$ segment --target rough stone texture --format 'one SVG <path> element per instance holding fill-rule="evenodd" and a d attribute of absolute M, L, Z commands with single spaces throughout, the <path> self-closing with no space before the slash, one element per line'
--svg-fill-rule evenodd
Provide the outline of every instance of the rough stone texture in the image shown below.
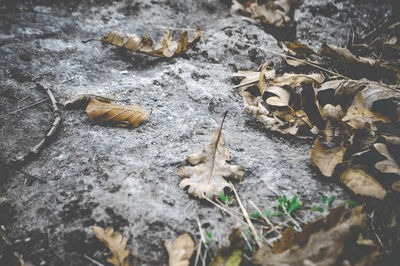
<path fill-rule="evenodd" d="M 47 97 L 35 89 L 35 81 L 41 81 L 50 86 L 58 100 L 77 93 L 115 94 L 116 99 L 128 99 L 129 104 L 139 103 L 146 110 L 152 110 L 149 120 L 138 128 L 128 129 L 96 125 L 83 110 L 62 110 L 63 124 L 55 138 L 41 153 L 39 157 L 26 163 L 22 170 L 47 180 L 46 185 L 37 181 L 25 183 L 26 175 L 5 169 L 1 170 L 1 196 L 7 197 L 14 205 L 17 212 L 11 223 L 5 225 L 7 233 L 25 259 L 36 265 L 89 265 L 82 255 L 87 254 L 104 263 L 103 245 L 91 235 L 90 225 L 113 226 L 129 238 L 128 246 L 132 252 L 166 263 L 168 256 L 162 242 L 187 231 L 199 237 L 195 216 L 211 226 L 207 228 L 223 245 L 233 225 L 213 206 L 192 198 L 178 187 L 181 178 L 176 173 L 177 169 L 185 164 L 186 156 L 201 149 L 218 127 L 224 112 L 229 111 L 223 130 L 234 164 L 241 164 L 245 169 L 244 179 L 235 186 L 246 204 L 251 198 L 259 207 L 271 208 L 276 200 L 275 194 L 298 195 L 306 207 L 320 200 L 319 191 L 338 195 L 335 205 L 348 198 L 348 192 L 340 185 L 328 182 L 308 166 L 311 141 L 287 139 L 267 131 L 252 117 L 244 113 L 242 99 L 232 87 L 231 73 L 239 69 L 254 69 L 267 60 L 280 64 L 279 56 L 233 41 L 238 40 L 266 49 L 279 52 L 276 40 L 255 23 L 238 15 L 232 15 L 224 4 L 218 1 L 94 1 L 77 1 L 65 2 L 38 1 L 31 5 L 10 1 L 0 4 L 0 93 L 1 161 L 8 162 L 11 158 L 24 154 L 41 139 L 52 123 L 52 111 L 49 101 L 11 115 L 3 115 Z M 379 4 L 379 10 L 360 10 L 350 1 L 341 1 L 343 17 L 328 10 L 334 1 L 310 1 L 304 1 L 296 13 L 298 24 L 298 37 L 317 47 L 324 40 L 340 46 L 345 43 L 350 25 L 349 18 L 354 16 L 353 26 L 364 28 L 377 20 L 376 14 L 386 7 Z M 99 38 L 115 27 L 126 33 L 147 34 L 157 41 L 166 27 L 194 27 L 198 23 L 204 31 L 204 38 L 195 48 L 181 57 L 168 59 L 155 58 L 96 42 L 82 43 L 86 39 Z M 317 215 L 305 210 L 301 216 L 306 222 Z M 137 266 L 144 262 L 133 259 Z M 367 20 L 362 14 L 370 14 Z"/>

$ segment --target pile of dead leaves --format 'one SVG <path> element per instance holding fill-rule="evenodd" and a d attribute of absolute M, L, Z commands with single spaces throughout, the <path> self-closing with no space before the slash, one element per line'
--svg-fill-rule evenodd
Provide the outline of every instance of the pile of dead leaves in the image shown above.
<path fill-rule="evenodd" d="M 389 86 L 364 79 L 358 80 L 331 78 L 326 78 L 321 74 L 285 74 L 278 76 L 272 68 L 265 66 L 259 72 L 247 71 L 241 71 L 233 75 L 245 77 L 237 87 L 245 103 L 244 111 L 252 114 L 271 130 L 302 137 L 311 136 L 316 136 L 315 144 L 311 152 L 311 160 L 318 167 L 322 174 L 328 177 L 336 176 L 348 187 L 357 194 L 383 199 L 387 192 L 388 187 L 399 192 L 400 166 L 400 91 L 394 86 Z"/>
<path fill-rule="evenodd" d="M 322 266 L 329 265 L 373 265 L 375 258 L 379 252 L 371 240 L 361 238 L 361 232 L 366 215 L 361 212 L 362 208 L 360 206 L 348 211 L 343 207 L 336 208 L 326 217 L 316 220 L 305 225 L 301 233 L 296 234 L 292 228 L 288 228 L 283 232 L 281 242 L 275 242 L 272 248 L 268 246 L 259 249 L 253 258 L 255 264 L 264 266 L 271 265 L 290 265 L 294 266 L 313 265 L 318 265 Z"/>
<path fill-rule="evenodd" d="M 140 38 L 135 34 L 124 34 L 118 30 L 114 30 L 110 31 L 108 35 L 103 37 L 101 41 L 120 47 L 123 47 L 127 49 L 132 51 L 144 53 L 150 55 L 160 57 L 171 57 L 176 55 L 180 55 L 188 50 L 193 48 L 200 40 L 203 36 L 203 32 L 201 31 L 198 25 L 195 33 L 192 40 L 189 40 L 189 34 L 188 30 L 184 31 L 180 36 L 178 41 L 173 40 L 171 31 L 167 29 L 164 35 L 159 42 L 155 46 L 153 40 L 149 36 L 145 35 Z"/>

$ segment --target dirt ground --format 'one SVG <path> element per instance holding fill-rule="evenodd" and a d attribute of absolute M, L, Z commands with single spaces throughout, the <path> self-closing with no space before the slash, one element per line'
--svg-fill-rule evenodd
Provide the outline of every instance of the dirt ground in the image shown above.
<path fill-rule="evenodd" d="M 34 265 L 90 265 L 84 254 L 105 264 L 104 246 L 92 235 L 90 225 L 112 226 L 129 238 L 128 247 L 132 252 L 158 262 L 148 263 L 132 257 L 134 265 L 167 264 L 168 255 L 163 243 L 165 239 L 174 239 L 180 234 L 186 231 L 199 238 L 196 216 L 222 245 L 226 243 L 233 224 L 213 206 L 193 198 L 178 188 L 181 177 L 176 174 L 178 168 L 187 164 L 186 156 L 200 150 L 217 128 L 225 111 L 229 111 L 223 130 L 233 163 L 242 165 L 245 170 L 244 179 L 235 185 L 245 203 L 251 200 L 263 208 L 274 205 L 277 195 L 298 195 L 305 206 L 320 201 L 320 192 L 337 195 L 335 207 L 353 195 L 341 185 L 321 177 L 316 170 L 309 166 L 309 151 L 313 141 L 288 138 L 268 131 L 250 115 L 244 113 L 242 99 L 233 86 L 236 81 L 231 78 L 232 73 L 240 69 L 257 69 L 263 62 L 270 61 L 280 69 L 284 67 L 279 56 L 237 42 L 243 42 L 280 53 L 276 39 L 255 22 L 230 12 L 224 1 L 205 0 L 118 1 L 95 0 L 87 1 L 2 1 L 0 3 L 0 157 L 1 163 L 0 196 L 8 198 L 13 205 L 12 209 L 1 210 L 3 228 L 24 260 Z M 26 153 L 43 138 L 53 122 L 51 103 L 47 101 L 18 112 L 9 113 L 48 97 L 36 88 L 35 83 L 40 81 L 48 85 L 58 100 L 80 93 L 114 94 L 117 99 L 128 100 L 127 104 L 139 104 L 152 113 L 146 123 L 134 129 L 101 126 L 94 123 L 83 110 L 64 110 L 61 106 L 62 127 L 38 156 L 25 162 L 18 169 L 47 181 L 43 183 L 5 166 Z M 295 12 L 298 39 L 315 48 L 326 42 L 342 46 L 346 44 L 350 28 L 364 30 L 391 13 L 391 4 L 380 1 L 363 1 L 303 0 Z M 194 29 L 197 23 L 204 32 L 204 37 L 193 50 L 180 57 L 165 59 L 156 58 L 96 42 L 82 43 L 83 39 L 98 39 L 114 28 L 126 33 L 147 34 L 156 40 L 162 35 L 166 27 Z M 304 211 L 301 218 L 307 222 L 318 215 L 310 211 Z M 175 29 L 173 34 L 178 37 L 181 30 Z"/>

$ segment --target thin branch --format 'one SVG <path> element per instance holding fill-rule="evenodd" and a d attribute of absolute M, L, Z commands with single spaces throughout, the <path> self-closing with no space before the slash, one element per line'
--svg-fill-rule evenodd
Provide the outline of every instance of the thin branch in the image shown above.
<path fill-rule="evenodd" d="M 202 197 L 207 200 L 207 201 L 211 203 L 215 206 L 229 214 L 233 217 L 237 219 L 238 221 L 247 226 L 249 225 L 229 210 L 226 208 L 217 204 L 205 196 Z"/>
<path fill-rule="evenodd" d="M 104 266 L 104 265 L 88 256 L 85 254 L 84 257 L 85 258 L 91 262 L 99 266 Z"/>
<path fill-rule="evenodd" d="M 255 228 L 250 219 L 248 214 L 241 201 L 235 188 L 231 182 L 230 183 L 230 184 L 232 188 L 239 205 L 244 216 L 248 224 L 250 229 L 255 237 L 257 243 L 259 247 L 262 247 L 264 245 L 259 241 L 261 240 Z"/>
<path fill-rule="evenodd" d="M 252 205 L 261 216 L 270 226 L 272 230 L 276 232 L 278 236 L 281 236 L 280 232 L 276 228 L 272 223 L 256 205 L 250 200 L 249 201 L 250 205 Z"/>
<path fill-rule="evenodd" d="M 45 98 L 45 99 L 40 100 L 28 106 L 26 106 L 22 108 L 15 110 L 4 115 L 2 115 L 2 117 L 12 114 L 22 111 L 35 106 L 39 104 L 48 100 L 49 100 L 49 98 Z"/>

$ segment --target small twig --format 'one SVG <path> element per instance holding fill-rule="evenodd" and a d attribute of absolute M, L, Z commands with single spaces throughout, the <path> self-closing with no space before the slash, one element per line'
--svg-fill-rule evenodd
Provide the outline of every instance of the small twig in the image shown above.
<path fill-rule="evenodd" d="M 47 181 L 39 177 L 35 176 L 32 175 L 24 171 L 19 169 L 13 168 L 12 167 L 7 165 L 10 169 L 16 171 L 25 175 L 29 177 L 37 180 L 43 183 L 47 183 Z"/>
<path fill-rule="evenodd" d="M 27 158 L 32 157 L 39 153 L 40 151 L 50 139 L 52 137 L 53 137 L 61 123 L 61 119 L 60 112 L 57 106 L 57 103 L 50 89 L 45 84 L 38 82 L 36 85 L 38 89 L 43 91 L 47 93 L 51 102 L 53 109 L 54 120 L 52 125 L 49 131 L 48 132 L 40 142 L 35 146 L 24 156 L 19 157 L 14 160 L 14 161 L 19 162 L 24 162 Z"/>
<path fill-rule="evenodd" d="M 75 79 L 75 77 L 71 77 L 71 78 L 60 81 L 59 84 L 61 84 L 71 81 Z"/>
<path fill-rule="evenodd" d="M 254 226 L 251 221 L 247 212 L 242 203 L 234 186 L 230 181 L 230 184 L 237 200 L 243 214 L 248 224 L 250 229 L 255 237 L 257 243 L 259 247 L 262 247 L 264 245 L 259 241 L 261 240 Z"/>
<path fill-rule="evenodd" d="M 199 241 L 198 245 L 197 243 L 198 246 L 196 254 L 195 262 L 194 265 L 197 266 L 198 261 L 201 251 L 202 243 L 204 242 L 200 241 Z"/>
<path fill-rule="evenodd" d="M 131 251 L 130 254 L 137 259 L 142 261 L 151 263 L 158 264 L 160 263 L 160 261 L 152 259 L 152 258 L 145 257 L 136 253 L 135 253 Z"/>
<path fill-rule="evenodd" d="M 378 241 L 381 246 L 385 251 L 386 253 L 387 251 L 387 250 L 383 244 L 383 243 L 378 235 L 376 231 L 373 223 L 374 211 L 373 211 L 370 216 L 370 224 L 371 222 L 372 229 Z"/>
<path fill-rule="evenodd" d="M 276 232 L 279 237 L 281 235 L 279 231 L 280 230 L 277 230 L 270 220 L 265 216 L 263 212 L 261 212 L 261 211 L 250 199 L 249 201 L 250 205 L 252 205 L 261 216 L 270 226 L 272 230 Z"/>
<path fill-rule="evenodd" d="M 28 106 L 26 106 L 22 108 L 15 110 L 4 115 L 2 115 L 3 117 L 8 115 L 16 113 L 27 109 L 35 106 L 39 104 L 48 100 L 49 100 L 49 98 L 45 98 L 45 99 L 40 100 Z"/>
<path fill-rule="evenodd" d="M 32 96 L 30 95 L 27 96 L 22 99 L 17 102 L 20 103 L 21 103 L 30 97 Z"/>
<path fill-rule="evenodd" d="M 9 239 L 7 235 L 3 230 L 4 229 L 0 228 L 0 235 L 1 237 L 4 241 L 6 245 L 11 246 L 12 244 L 12 243 Z"/>
<path fill-rule="evenodd" d="M 104 266 L 104 265 L 88 256 L 85 254 L 84 257 L 85 258 L 91 262 L 99 266 Z"/>
<path fill-rule="evenodd" d="M 198 225 L 201 238 L 202 241 L 205 246 L 206 242 L 204 235 L 203 234 L 203 232 L 201 226 L 200 220 L 199 219 L 197 215 L 196 220 Z"/>
<path fill-rule="evenodd" d="M 95 39 L 89 39 L 87 40 L 83 40 L 82 43 L 86 43 L 94 41 L 103 42 L 101 40 Z"/>
<path fill-rule="evenodd" d="M 204 253 L 204 257 L 203 255 L 202 258 L 203 266 L 206 266 L 206 260 L 207 256 L 208 248 L 206 248 Z"/>
<path fill-rule="evenodd" d="M 229 210 L 226 208 L 217 204 L 205 196 L 202 197 L 211 203 L 215 206 L 229 214 L 233 217 L 237 219 L 238 221 L 247 226 L 249 225 Z"/>

